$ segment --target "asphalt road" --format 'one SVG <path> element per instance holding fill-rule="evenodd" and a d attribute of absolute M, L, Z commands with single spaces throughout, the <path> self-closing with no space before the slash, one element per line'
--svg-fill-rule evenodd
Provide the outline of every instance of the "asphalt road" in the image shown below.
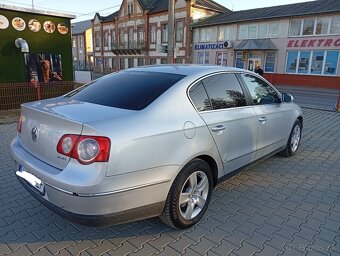
<path fill-rule="evenodd" d="M 311 88 L 302 87 L 284 86 L 275 86 L 282 92 L 287 92 L 293 95 L 295 103 L 299 104 L 300 106 L 326 110 L 333 110 L 340 94 L 340 90 L 325 89 Z"/>

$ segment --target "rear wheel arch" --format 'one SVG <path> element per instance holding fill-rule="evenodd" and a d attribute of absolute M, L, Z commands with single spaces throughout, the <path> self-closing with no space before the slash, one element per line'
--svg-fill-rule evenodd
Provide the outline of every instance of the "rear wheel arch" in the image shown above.
<path fill-rule="evenodd" d="M 198 159 L 200 159 L 206 162 L 210 167 L 211 172 L 212 172 L 214 188 L 217 184 L 218 180 L 218 166 L 215 160 L 215 159 L 208 155 L 201 155 L 196 157 Z"/>

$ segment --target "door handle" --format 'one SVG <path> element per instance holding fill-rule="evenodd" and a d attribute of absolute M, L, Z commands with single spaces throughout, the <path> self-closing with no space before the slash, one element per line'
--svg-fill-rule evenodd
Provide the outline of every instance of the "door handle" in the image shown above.
<path fill-rule="evenodd" d="M 267 120 L 267 118 L 265 117 L 260 117 L 259 120 L 260 123 L 264 124 Z"/>
<path fill-rule="evenodd" d="M 213 132 L 217 132 L 222 131 L 226 129 L 226 126 L 222 125 L 218 125 L 216 126 L 211 128 L 211 129 Z"/>

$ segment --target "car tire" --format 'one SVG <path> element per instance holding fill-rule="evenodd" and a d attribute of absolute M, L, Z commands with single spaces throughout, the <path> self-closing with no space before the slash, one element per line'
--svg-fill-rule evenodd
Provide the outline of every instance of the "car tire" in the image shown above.
<path fill-rule="evenodd" d="M 194 159 L 187 164 L 180 172 L 171 186 L 163 211 L 160 217 L 164 223 L 173 228 L 182 229 L 188 228 L 196 224 L 203 216 L 209 204 L 211 197 L 213 186 L 213 179 L 210 167 L 206 162 L 200 159 Z"/>
<path fill-rule="evenodd" d="M 287 144 L 284 150 L 281 151 L 280 154 L 285 157 L 291 157 L 295 155 L 300 145 L 302 129 L 302 124 L 300 120 L 296 120 L 291 131 Z"/>

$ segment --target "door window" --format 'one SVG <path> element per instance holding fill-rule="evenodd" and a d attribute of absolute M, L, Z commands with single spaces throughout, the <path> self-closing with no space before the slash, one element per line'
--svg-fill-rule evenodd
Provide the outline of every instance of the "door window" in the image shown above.
<path fill-rule="evenodd" d="M 214 110 L 221 109 L 232 108 L 246 106 L 246 99 L 243 91 L 235 75 L 233 74 L 220 74 L 214 75 L 209 77 L 202 80 L 202 84 L 203 84 L 207 92 L 211 105 Z"/>
<path fill-rule="evenodd" d="M 252 100 L 255 105 L 272 104 L 281 102 L 279 97 L 277 93 L 272 86 L 271 86 L 261 79 L 252 75 L 248 74 L 241 74 L 241 76 L 243 80 L 251 95 Z"/>

